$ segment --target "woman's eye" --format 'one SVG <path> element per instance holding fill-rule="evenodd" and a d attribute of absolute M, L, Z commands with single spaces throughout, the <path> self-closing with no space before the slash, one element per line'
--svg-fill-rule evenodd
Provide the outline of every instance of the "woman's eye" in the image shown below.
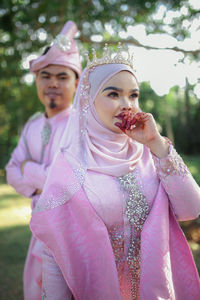
<path fill-rule="evenodd" d="M 135 99 L 139 97 L 139 94 L 138 93 L 134 93 L 130 95 L 131 100 L 132 99 Z"/>
<path fill-rule="evenodd" d="M 108 96 L 114 98 L 118 97 L 118 93 L 116 92 L 112 92 L 108 94 Z"/>

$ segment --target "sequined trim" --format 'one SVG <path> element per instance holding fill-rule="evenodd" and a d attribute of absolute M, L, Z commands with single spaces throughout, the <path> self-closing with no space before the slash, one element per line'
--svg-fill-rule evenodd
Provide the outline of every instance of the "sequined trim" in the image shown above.
<path fill-rule="evenodd" d="M 50 124 L 47 122 L 46 121 L 41 132 L 42 148 L 41 154 L 40 163 L 42 163 L 44 156 L 45 148 L 48 143 L 50 139 L 52 130 Z"/>
<path fill-rule="evenodd" d="M 46 210 L 52 209 L 64 204 L 66 202 L 72 197 L 72 195 L 68 190 L 68 188 L 60 186 L 58 184 L 50 187 L 47 194 L 42 194 L 38 201 L 38 202 L 33 212 L 34 213 Z"/>
<path fill-rule="evenodd" d="M 54 41 L 54 43 L 58 49 L 59 48 L 62 51 L 66 52 L 70 50 L 71 46 L 71 42 L 69 38 L 65 35 L 64 34 L 61 34 L 57 35 Z"/>
<path fill-rule="evenodd" d="M 135 230 L 142 232 L 141 231 L 144 223 L 147 217 L 149 209 L 145 196 L 142 193 L 139 188 L 136 177 L 133 173 L 129 173 L 125 175 L 118 177 L 119 182 L 125 192 L 127 192 L 129 196 L 126 201 L 126 212 L 130 225 L 134 226 Z"/>
<path fill-rule="evenodd" d="M 142 193 L 138 185 L 137 179 L 134 173 L 130 173 L 123 176 L 118 177 L 118 180 L 122 189 L 127 195 L 126 202 L 126 214 L 129 221 L 130 229 L 130 243 L 126 260 L 128 264 L 131 277 L 131 294 L 133 300 L 139 299 L 139 293 L 140 271 L 140 259 L 141 237 L 141 232 L 145 221 L 146 221 L 149 211 L 149 207 L 146 201 L 145 197 Z"/>
<path fill-rule="evenodd" d="M 179 175 L 184 177 L 185 176 L 188 174 L 190 174 L 190 172 L 180 156 L 176 151 L 172 145 L 170 145 L 169 153 L 167 157 L 165 158 L 160 159 L 157 157 L 153 155 L 152 155 L 156 169 L 158 175 L 161 180 L 166 178 L 167 176 L 172 175 Z"/>
<path fill-rule="evenodd" d="M 115 224 L 117 225 L 113 226 L 108 230 L 109 236 L 111 243 L 114 254 L 116 264 L 118 264 L 124 261 L 125 260 L 124 255 L 124 234 L 122 231 L 122 226 Z"/>
<path fill-rule="evenodd" d="M 73 170 L 73 171 L 76 178 L 81 186 L 82 186 L 85 180 L 85 174 L 86 172 L 84 168 L 82 167 L 80 167 Z"/>
<path fill-rule="evenodd" d="M 47 192 L 47 193 L 42 194 L 38 201 L 36 206 L 32 213 L 34 213 L 46 210 L 52 209 L 64 204 L 65 203 L 70 200 L 77 191 L 79 191 L 84 181 L 85 177 L 85 171 L 82 167 L 73 170 L 73 175 L 71 175 L 71 182 L 73 182 L 69 185 L 66 181 L 66 186 L 63 186 L 58 183 L 50 186 L 50 187 Z"/>
<path fill-rule="evenodd" d="M 43 290 L 42 293 L 42 300 L 46 300 L 47 298 L 45 290 Z"/>
<path fill-rule="evenodd" d="M 42 131 L 41 132 L 42 145 L 44 146 L 48 144 L 51 134 L 51 127 L 49 123 L 47 122 L 46 122 L 43 127 Z"/>

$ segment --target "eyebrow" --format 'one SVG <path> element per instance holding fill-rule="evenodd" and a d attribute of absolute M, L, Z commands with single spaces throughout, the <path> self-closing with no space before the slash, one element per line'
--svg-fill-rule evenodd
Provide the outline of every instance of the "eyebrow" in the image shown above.
<path fill-rule="evenodd" d="M 117 88 L 118 87 L 108 86 L 110 87 L 106 87 L 102 92 L 106 91 L 107 90 L 114 90 L 119 92 L 123 92 L 123 89 Z M 135 88 L 137 89 L 133 89 L 129 91 L 131 92 L 137 92 L 135 91 L 139 92 L 139 89 Z"/>
<path fill-rule="evenodd" d="M 56 74 L 53 74 L 47 71 L 41 71 L 40 74 L 52 75 L 59 76 L 67 76 L 69 75 L 65 72 L 61 72 Z"/>

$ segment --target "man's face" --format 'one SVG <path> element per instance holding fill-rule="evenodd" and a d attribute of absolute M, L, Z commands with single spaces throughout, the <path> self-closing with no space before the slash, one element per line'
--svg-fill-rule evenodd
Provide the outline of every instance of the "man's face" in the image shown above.
<path fill-rule="evenodd" d="M 78 82 L 75 73 L 69 68 L 64 66 L 56 65 L 49 65 L 44 68 L 39 70 L 36 75 L 36 85 L 39 98 L 45 108 L 46 113 L 48 117 L 52 117 L 61 111 L 67 108 L 71 105 L 73 98 Z"/>

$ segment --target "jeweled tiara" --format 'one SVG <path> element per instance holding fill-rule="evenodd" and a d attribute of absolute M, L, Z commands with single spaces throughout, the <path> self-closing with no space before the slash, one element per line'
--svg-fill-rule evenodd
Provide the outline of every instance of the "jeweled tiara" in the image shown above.
<path fill-rule="evenodd" d="M 86 114 L 89 106 L 89 100 L 88 102 L 89 96 L 90 85 L 89 80 L 89 74 L 98 66 L 108 64 L 124 64 L 130 66 L 131 69 L 135 72 L 133 64 L 133 55 L 131 55 L 129 51 L 124 49 L 121 44 L 122 43 L 118 43 L 117 49 L 118 49 L 116 53 L 111 52 L 106 43 L 105 45 L 102 58 L 97 58 L 95 49 L 92 49 L 92 52 L 93 56 L 91 61 L 90 61 L 88 53 L 85 53 L 87 60 L 87 66 L 85 72 L 83 76 L 83 82 L 81 85 L 81 93 L 80 91 L 81 96 L 80 101 L 83 113 Z"/>
<path fill-rule="evenodd" d="M 117 52 L 114 53 L 110 51 L 107 44 L 105 44 L 103 55 L 101 58 L 97 58 L 95 49 L 92 49 L 92 54 L 93 56 L 91 61 L 89 58 L 89 54 L 87 53 L 85 54 L 87 59 L 87 68 L 89 69 L 95 67 L 99 65 L 110 64 L 124 64 L 129 65 L 134 71 L 133 60 L 133 55 L 127 50 L 125 51 L 122 46 L 121 43 L 118 43 L 117 50 L 118 48 Z"/>

